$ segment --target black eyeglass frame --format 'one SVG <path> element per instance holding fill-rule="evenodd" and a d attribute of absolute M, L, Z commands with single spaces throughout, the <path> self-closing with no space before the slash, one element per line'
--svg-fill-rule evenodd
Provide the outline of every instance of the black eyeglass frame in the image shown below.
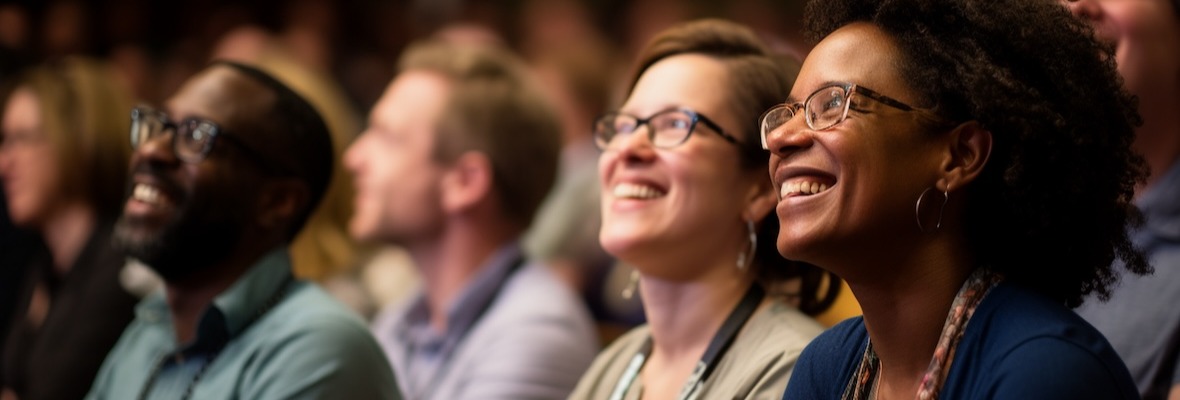
<path fill-rule="evenodd" d="M 207 158 L 219 140 L 225 140 L 244 152 L 247 158 L 253 161 L 266 172 L 276 175 L 291 175 L 290 169 L 271 162 L 260 152 L 255 150 L 235 136 L 221 128 L 217 123 L 203 118 L 187 118 L 178 122 L 173 122 L 166 113 L 147 106 L 138 106 L 131 111 L 130 143 L 133 150 L 156 137 L 167 132 L 171 131 L 170 145 L 173 152 L 182 161 L 192 164 L 196 164 Z M 199 150 L 189 149 L 181 152 L 181 142 L 182 131 L 191 138 L 194 132 L 201 131 L 209 137 Z M 159 128 L 149 130 L 148 134 L 140 138 L 141 124 L 147 122 L 147 118 L 156 118 L 159 122 Z"/>
<path fill-rule="evenodd" d="M 741 147 L 741 141 L 721 128 L 718 124 L 702 114 L 691 109 L 682 107 L 668 109 L 657 112 L 646 118 L 641 118 L 631 114 L 620 112 L 608 112 L 595 119 L 592 132 L 596 146 L 601 150 L 605 150 L 609 148 L 612 141 L 621 134 L 632 134 L 644 125 L 648 125 L 647 133 L 648 139 L 652 146 L 665 149 L 678 147 L 689 139 L 695 131 L 698 123 L 702 123 L 728 142 Z M 673 113 L 679 113 L 689 117 L 690 124 L 683 138 L 671 145 L 656 145 L 656 130 L 650 123 L 658 117 Z M 630 132 L 621 132 L 617 131 L 608 139 L 604 138 L 605 134 L 601 126 L 612 126 L 617 117 L 625 117 L 635 120 Z"/>
<path fill-rule="evenodd" d="M 759 119 L 761 145 L 763 149 L 769 150 L 768 137 L 771 132 L 789 122 L 797 115 L 799 110 L 803 109 L 807 124 L 810 129 L 817 131 L 827 130 L 846 120 L 852 102 L 849 100 L 853 94 L 858 94 L 903 111 L 917 113 L 939 123 L 945 123 L 944 119 L 930 110 L 912 106 L 860 85 L 846 82 L 838 82 L 823 86 L 812 93 L 802 102 L 780 104 L 765 111 Z M 843 108 L 839 116 L 830 124 L 820 127 L 815 126 L 811 111 L 808 109 L 814 97 L 832 88 L 838 88 L 843 90 Z M 774 128 L 767 129 L 767 117 L 778 111 L 789 111 L 791 115 Z"/>

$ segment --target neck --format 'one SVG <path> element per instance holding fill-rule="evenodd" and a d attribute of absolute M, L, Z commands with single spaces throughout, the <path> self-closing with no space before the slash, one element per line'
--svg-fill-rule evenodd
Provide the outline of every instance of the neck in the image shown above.
<path fill-rule="evenodd" d="M 84 204 L 74 203 L 63 208 L 44 224 L 42 231 L 42 237 L 50 251 L 53 261 L 54 271 L 60 276 L 66 274 L 73 266 L 95 228 L 96 222 L 96 217 L 92 209 Z"/>
<path fill-rule="evenodd" d="M 407 250 L 423 278 L 425 289 L 425 294 L 432 327 L 438 332 L 445 332 L 448 328 L 448 312 L 458 297 L 471 281 L 480 271 L 482 266 L 495 254 L 498 249 L 516 239 L 520 232 L 514 228 L 482 226 L 477 229 L 466 221 L 451 221 L 439 236 L 430 240 L 418 242 L 407 245 Z"/>
<path fill-rule="evenodd" d="M 1176 105 L 1180 103 L 1180 99 L 1174 91 L 1169 91 L 1166 98 L 1147 98 L 1157 94 L 1151 93 L 1142 95 L 1139 110 L 1143 118 L 1143 125 L 1137 129 L 1135 141 L 1133 145 L 1134 149 L 1143 156 L 1151 170 L 1151 174 L 1141 188 L 1137 188 L 1136 193 L 1141 193 L 1150 188 L 1180 159 L 1180 113 L 1176 113 Z"/>
<path fill-rule="evenodd" d="M 645 311 L 651 331 L 653 345 L 652 358 L 666 360 L 672 363 L 686 363 L 692 366 L 698 361 L 721 326 L 754 282 L 731 265 L 716 269 L 726 277 L 713 277 L 691 282 L 670 282 L 647 276 L 642 277 L 640 287 Z"/>
<path fill-rule="evenodd" d="M 974 266 L 963 240 L 951 239 L 963 236 L 945 232 L 925 241 L 919 249 L 906 257 L 878 257 L 877 260 L 900 260 L 892 264 L 875 263 L 872 270 L 878 273 L 852 278 L 847 282 L 862 307 L 865 323 L 873 348 L 881 362 L 881 371 L 889 371 L 882 378 L 879 389 L 882 393 L 907 393 L 908 397 L 916 393 L 922 377 L 929 365 L 954 298 Z"/>
<path fill-rule="evenodd" d="M 231 286 L 268 252 L 274 249 L 274 246 L 240 247 L 222 261 L 197 270 L 189 276 L 183 278 L 165 282 L 167 301 L 172 317 L 174 332 L 178 343 L 186 344 L 195 339 L 197 326 L 199 319 L 215 298 Z"/>

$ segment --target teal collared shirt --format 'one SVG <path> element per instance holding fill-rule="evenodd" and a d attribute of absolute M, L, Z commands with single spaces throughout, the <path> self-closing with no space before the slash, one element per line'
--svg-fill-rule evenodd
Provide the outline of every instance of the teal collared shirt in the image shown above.
<path fill-rule="evenodd" d="M 280 248 L 265 256 L 224 292 L 217 296 L 199 320 L 195 340 L 184 345 L 176 342 L 168 307 L 162 293 L 152 294 L 137 306 L 136 319 L 124 333 L 105 361 L 87 398 L 95 400 L 138 399 L 145 389 L 150 390 L 148 399 L 179 399 L 191 388 L 191 399 L 401 399 L 393 374 L 382 352 L 363 321 L 313 284 L 292 279 L 289 255 L 286 248 Z"/>

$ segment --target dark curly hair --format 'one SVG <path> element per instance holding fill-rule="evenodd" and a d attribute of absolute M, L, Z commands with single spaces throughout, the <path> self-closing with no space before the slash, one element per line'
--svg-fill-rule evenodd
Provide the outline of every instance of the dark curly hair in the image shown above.
<path fill-rule="evenodd" d="M 762 112 L 781 102 L 787 97 L 799 70 L 798 63 L 784 56 L 771 53 L 753 31 L 739 24 L 719 19 L 704 19 L 678 25 L 661 32 L 646 45 L 639 57 L 628 88 L 632 89 L 645 71 L 660 60 L 680 54 L 700 54 L 719 60 L 726 66 L 730 80 L 732 109 L 741 125 L 742 148 L 740 162 L 744 168 L 764 171 L 769 161 L 769 153 L 761 148 L 758 120 Z M 809 264 L 787 260 L 780 255 L 773 239 L 777 237 L 779 229 L 777 215 L 771 211 L 757 226 L 759 241 L 754 254 L 757 277 L 762 286 L 772 286 L 778 282 L 800 277 L 799 309 L 810 315 L 817 315 L 832 305 L 841 287 L 839 277 Z"/>
<path fill-rule="evenodd" d="M 1134 188 L 1145 180 L 1146 168 L 1141 157 L 1130 149 L 1136 127 L 1141 123 L 1134 98 L 1122 88 L 1122 81 L 1115 68 L 1112 48 L 1096 40 L 1090 27 L 1078 20 L 1055 0 L 811 0 L 804 13 L 809 37 L 816 41 L 850 22 L 870 22 L 890 35 L 903 53 L 898 67 L 902 77 L 912 85 L 924 105 L 954 121 L 976 121 L 993 134 L 993 151 L 980 177 L 967 188 L 966 230 L 978 263 L 989 266 L 1010 280 L 1048 295 L 1070 307 L 1077 307 L 1092 292 L 1105 302 L 1118 276 L 1112 264 L 1120 258 L 1128 271 L 1143 275 L 1152 271 L 1142 251 L 1135 248 L 1128 239 L 1127 229 L 1142 223 L 1142 217 L 1132 203 Z"/>

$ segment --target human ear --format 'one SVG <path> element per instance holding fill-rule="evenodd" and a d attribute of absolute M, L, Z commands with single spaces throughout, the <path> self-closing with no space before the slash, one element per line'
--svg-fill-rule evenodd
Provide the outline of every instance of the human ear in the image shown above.
<path fill-rule="evenodd" d="M 493 183 L 493 169 L 490 159 L 483 153 L 472 151 L 468 151 L 457 157 L 445 173 L 442 179 L 442 199 L 443 209 L 448 212 L 458 212 L 473 207 L 491 194 Z"/>
<path fill-rule="evenodd" d="M 778 202 L 778 198 L 777 191 L 773 189 L 773 184 L 769 177 L 760 173 L 751 181 L 751 185 L 745 196 L 745 207 L 742 212 L 742 216 L 743 220 L 757 222 L 763 219 L 768 213 L 773 211 Z"/>
<path fill-rule="evenodd" d="M 942 178 L 938 180 L 941 186 L 938 190 L 949 191 L 955 188 L 961 188 L 973 181 L 982 173 L 992 150 L 993 140 L 992 133 L 984 128 L 976 121 L 969 121 L 959 125 L 947 134 L 947 149 L 941 166 Z"/>
<path fill-rule="evenodd" d="M 256 212 L 260 225 L 268 230 L 277 229 L 284 229 L 285 225 L 294 223 L 294 219 L 310 201 L 310 190 L 305 182 L 292 178 L 281 178 L 265 182 L 259 192 L 258 202 Z"/>

